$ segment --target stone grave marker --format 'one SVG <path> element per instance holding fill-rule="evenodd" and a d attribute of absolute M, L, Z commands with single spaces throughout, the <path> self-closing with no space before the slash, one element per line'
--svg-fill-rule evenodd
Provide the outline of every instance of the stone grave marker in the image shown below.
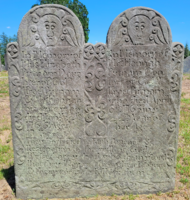
<path fill-rule="evenodd" d="M 111 53 L 111 59 L 108 60 L 107 91 L 108 120 L 109 120 L 107 128 L 109 137 L 118 141 L 117 148 L 119 155 L 114 161 L 120 164 L 119 171 L 117 175 L 116 187 L 119 191 L 137 193 L 154 193 L 160 191 L 165 192 L 174 189 L 175 183 L 175 171 L 177 148 L 179 122 L 181 86 L 181 80 L 183 72 L 183 57 L 184 47 L 179 43 L 172 43 L 172 38 L 169 25 L 164 17 L 154 10 L 143 7 L 136 7 L 123 12 L 114 20 L 110 27 L 107 37 L 107 46 Z"/>
<path fill-rule="evenodd" d="M 179 111 L 184 47 L 179 43 L 172 43 L 170 27 L 163 16 L 151 8 L 137 7 L 126 10 L 115 19 L 109 30 L 106 44 L 99 43 L 95 45 L 89 43 L 84 44 L 83 30 L 79 20 L 72 11 L 65 7 L 57 5 L 45 5 L 32 8 L 23 18 L 18 33 L 18 43 L 10 43 L 7 47 L 7 57 L 9 76 L 12 127 L 14 150 L 16 185 L 16 194 L 18 198 L 68 198 L 95 195 L 104 195 L 132 193 L 134 194 L 164 192 L 174 189 L 175 181 L 175 170 L 179 121 Z"/>
<path fill-rule="evenodd" d="M 2 71 L 3 70 L 1 60 L 1 54 L 0 56 L 0 71 Z"/>
<path fill-rule="evenodd" d="M 7 56 L 7 53 L 5 53 L 4 58 L 5 66 L 5 70 L 8 71 Z"/>
<path fill-rule="evenodd" d="M 186 74 L 190 73 L 190 56 L 188 56 L 188 57 L 184 59 L 184 66 L 183 73 L 188 73 Z"/>
<path fill-rule="evenodd" d="M 1 65 L 1 67 L 2 71 L 6 71 L 6 67 L 3 65 Z"/>

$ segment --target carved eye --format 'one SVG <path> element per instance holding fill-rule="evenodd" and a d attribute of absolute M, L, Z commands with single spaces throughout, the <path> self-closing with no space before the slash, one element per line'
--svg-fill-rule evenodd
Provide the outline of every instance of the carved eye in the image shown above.
<path fill-rule="evenodd" d="M 49 25 L 47 24 L 45 25 L 46 29 L 49 29 Z"/>
<path fill-rule="evenodd" d="M 145 28 L 145 26 L 143 25 L 141 25 L 141 30 Z"/>
<path fill-rule="evenodd" d="M 55 27 L 56 26 L 52 25 L 51 27 L 52 31 Z"/>
<path fill-rule="evenodd" d="M 137 26 L 136 24 L 136 30 L 140 29 L 139 28 L 138 24 Z"/>

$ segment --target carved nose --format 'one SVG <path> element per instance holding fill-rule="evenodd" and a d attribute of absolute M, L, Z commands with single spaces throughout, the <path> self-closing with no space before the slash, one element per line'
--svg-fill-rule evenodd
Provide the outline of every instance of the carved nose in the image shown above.
<path fill-rule="evenodd" d="M 140 38 L 142 37 L 142 34 L 138 34 L 137 37 Z"/>
<path fill-rule="evenodd" d="M 49 29 L 47 33 L 48 38 L 49 37 L 53 37 L 54 35 L 53 31 L 50 29 Z"/>

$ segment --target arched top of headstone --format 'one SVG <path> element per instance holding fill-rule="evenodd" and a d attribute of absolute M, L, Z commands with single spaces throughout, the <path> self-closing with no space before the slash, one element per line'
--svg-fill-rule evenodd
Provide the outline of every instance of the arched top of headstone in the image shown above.
<path fill-rule="evenodd" d="M 59 5 L 49 4 L 38 6 L 30 10 L 23 18 L 19 28 L 18 35 L 18 42 L 20 47 L 48 47 L 67 46 L 76 47 L 83 46 L 84 42 L 84 33 L 83 28 L 79 20 L 75 14 L 71 10 L 66 7 Z"/>
<path fill-rule="evenodd" d="M 164 17 L 161 14 L 154 10 L 150 8 L 142 7 L 135 7 L 125 11 L 122 13 L 117 17 L 115 19 L 111 25 L 107 36 L 107 43 L 109 48 L 116 46 L 127 45 L 152 45 L 156 44 L 158 45 L 167 44 L 171 44 L 172 40 L 171 31 L 168 23 Z"/>

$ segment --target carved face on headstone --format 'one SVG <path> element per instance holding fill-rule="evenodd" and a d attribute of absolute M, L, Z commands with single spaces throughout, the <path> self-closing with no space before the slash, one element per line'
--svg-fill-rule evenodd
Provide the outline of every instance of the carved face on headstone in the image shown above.
<path fill-rule="evenodd" d="M 61 22 L 56 16 L 50 15 L 45 15 L 45 16 L 41 18 L 38 24 L 38 29 L 41 37 L 44 42 L 47 46 L 53 46 L 57 43 L 62 31 L 62 26 Z"/>
<path fill-rule="evenodd" d="M 149 38 L 151 31 L 151 23 L 147 16 L 139 15 L 137 16 L 136 16 L 131 19 L 130 19 L 128 27 L 129 33 L 130 36 L 134 44 L 140 45 L 141 44 L 146 44 L 149 39 Z"/>

